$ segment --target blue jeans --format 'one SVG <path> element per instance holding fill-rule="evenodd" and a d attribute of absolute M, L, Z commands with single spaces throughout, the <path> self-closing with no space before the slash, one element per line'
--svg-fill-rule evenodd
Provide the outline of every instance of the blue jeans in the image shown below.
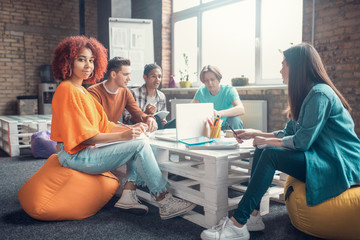
<path fill-rule="evenodd" d="M 226 124 L 222 126 L 221 130 L 229 130 L 231 129 L 227 126 L 229 125 L 234 129 L 243 129 L 243 123 L 240 117 L 241 116 L 235 116 L 231 117 L 227 117 L 227 119 L 225 123 Z"/>
<path fill-rule="evenodd" d="M 163 177 L 156 160 L 150 145 L 147 139 L 134 139 L 136 140 L 127 141 L 106 146 L 100 147 L 96 147 L 90 146 L 74 154 L 70 154 L 64 151 L 64 146 L 61 142 L 60 146 L 61 150 L 57 155 L 62 166 L 74 169 L 89 174 L 98 174 L 113 170 L 127 163 L 127 168 L 126 181 L 130 181 L 139 186 L 147 186 L 151 194 L 156 196 L 165 191 L 168 184 L 166 180 Z"/>
<path fill-rule="evenodd" d="M 246 224 L 247 220 L 255 209 L 259 210 L 259 207 L 262 197 L 265 193 L 271 184 L 276 170 L 281 171 L 296 178 L 305 183 L 306 175 L 306 161 L 304 152 L 289 150 L 282 148 L 274 148 L 260 149 L 256 148 L 253 160 L 250 182 L 244 195 L 234 213 L 233 217 L 241 224 Z"/>

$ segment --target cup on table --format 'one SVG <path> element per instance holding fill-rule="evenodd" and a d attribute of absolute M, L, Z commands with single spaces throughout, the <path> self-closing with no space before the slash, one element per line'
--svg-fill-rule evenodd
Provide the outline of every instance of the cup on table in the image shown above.
<path fill-rule="evenodd" d="M 210 138 L 220 138 L 221 134 L 220 135 L 221 131 L 221 126 L 220 124 L 217 126 L 211 126 L 210 129 Z"/>

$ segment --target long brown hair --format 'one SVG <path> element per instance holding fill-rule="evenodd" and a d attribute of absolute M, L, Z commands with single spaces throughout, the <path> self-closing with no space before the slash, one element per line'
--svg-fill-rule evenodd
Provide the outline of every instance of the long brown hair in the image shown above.
<path fill-rule="evenodd" d="M 288 94 L 289 110 L 288 112 L 293 120 L 297 121 L 302 104 L 305 98 L 313 86 L 318 83 L 323 83 L 329 85 L 334 91 L 340 99 L 344 107 L 350 112 L 351 108 L 346 100 L 335 86 L 329 77 L 322 62 L 321 57 L 313 46 L 307 43 L 302 43 L 291 47 L 283 52 L 286 62 L 289 68 Z"/>

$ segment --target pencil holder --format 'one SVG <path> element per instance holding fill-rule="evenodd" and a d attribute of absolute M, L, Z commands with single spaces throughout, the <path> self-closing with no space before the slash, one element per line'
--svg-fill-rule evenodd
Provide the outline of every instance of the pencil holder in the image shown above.
<path fill-rule="evenodd" d="M 217 126 L 211 126 L 210 129 L 210 138 L 220 138 L 221 126 L 221 125 Z"/>

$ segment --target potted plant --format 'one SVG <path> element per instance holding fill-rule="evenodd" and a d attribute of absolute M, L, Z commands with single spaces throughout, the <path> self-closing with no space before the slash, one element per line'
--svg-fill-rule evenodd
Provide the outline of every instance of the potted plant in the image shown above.
<path fill-rule="evenodd" d="M 185 61 L 185 66 L 184 70 L 179 70 L 180 76 L 180 87 L 183 88 L 190 88 L 191 86 L 191 82 L 189 80 L 189 61 L 188 57 L 186 53 L 183 53 L 184 63 Z"/>
<path fill-rule="evenodd" d="M 249 79 L 243 75 L 240 76 L 242 77 L 236 77 L 231 79 L 232 86 L 245 86 L 249 85 Z"/>

